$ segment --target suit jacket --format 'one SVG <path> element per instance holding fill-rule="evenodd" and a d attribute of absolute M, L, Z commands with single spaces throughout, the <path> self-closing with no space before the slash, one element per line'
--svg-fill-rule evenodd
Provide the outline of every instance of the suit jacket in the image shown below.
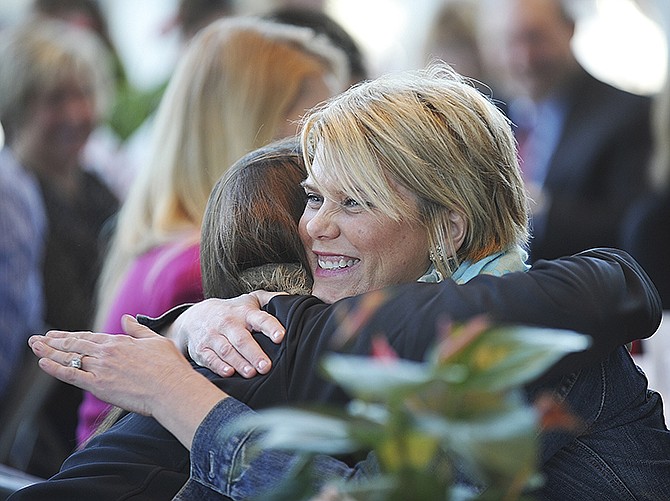
<path fill-rule="evenodd" d="M 666 189 L 661 192 L 652 194 L 647 194 L 632 206 L 624 224 L 621 247 L 631 254 L 647 272 L 657 288 L 662 300 L 664 310 L 670 310 L 670 263 L 668 259 L 668 250 L 670 246 L 670 228 L 667 223 L 670 219 L 670 189 Z"/>
<path fill-rule="evenodd" d="M 621 223 L 628 207 L 645 189 L 645 175 L 652 146 L 650 114 L 651 99 L 619 90 L 596 79 L 581 68 L 565 92 L 566 118 L 556 148 L 549 161 L 544 187 L 550 197 L 548 211 L 535 219 L 530 249 L 531 259 L 551 259 L 576 253 L 588 248 L 618 246 Z"/>
<path fill-rule="evenodd" d="M 383 331 L 392 346 L 403 357 L 419 361 L 433 344 L 445 314 L 457 322 L 486 312 L 497 322 L 511 322 L 571 329 L 590 334 L 594 341 L 590 352 L 569 357 L 554 367 L 558 374 L 566 374 L 606 357 L 615 347 L 637 338 L 651 336 L 661 321 L 660 299 L 645 273 L 623 252 L 595 250 L 573 258 L 539 263 L 529 272 L 510 273 L 503 277 L 481 275 L 461 286 L 448 279 L 440 283 L 411 283 L 383 290 L 387 300 L 363 324 L 347 352 L 370 354 L 371 339 Z M 9 500 L 53 500 L 94 499 L 98 501 L 127 499 L 155 501 L 172 498 L 189 477 L 189 455 L 187 450 L 153 418 L 131 413 L 105 433 L 99 435 L 65 461 L 59 473 L 49 480 L 32 485 L 12 495 Z M 266 310 L 288 326 L 285 340 L 277 346 L 260 334 L 257 339 L 273 361 L 273 368 L 268 375 L 249 379 L 239 377 L 221 378 L 205 369 L 198 369 L 220 388 L 255 409 L 287 403 L 316 402 L 343 403 L 349 399 L 342 390 L 319 376 L 318 365 L 322 354 L 332 349 L 332 339 L 342 323 L 343 314 L 366 304 L 366 295 L 342 300 L 330 306 L 311 296 L 277 296 L 268 305 Z"/>

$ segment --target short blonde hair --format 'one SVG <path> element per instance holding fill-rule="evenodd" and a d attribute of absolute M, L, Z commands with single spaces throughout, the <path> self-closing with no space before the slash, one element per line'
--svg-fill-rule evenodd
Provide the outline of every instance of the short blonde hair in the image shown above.
<path fill-rule="evenodd" d="M 103 43 L 94 33 L 82 28 L 77 28 L 59 20 L 46 19 L 39 17 L 31 18 L 19 24 L 6 28 L 0 32 L 0 121 L 3 125 L 9 144 L 15 130 L 20 127 L 27 114 L 31 100 L 37 95 L 47 92 L 66 80 L 74 77 L 80 84 L 90 89 L 96 106 L 97 117 L 101 118 L 107 112 L 113 98 L 113 87 L 111 57 Z"/>
<path fill-rule="evenodd" d="M 360 202 L 366 210 L 377 210 L 396 219 L 411 217 L 412 212 L 392 184 L 397 183 L 415 194 L 419 205 L 419 213 L 412 216 L 427 227 L 431 248 L 427 252 L 454 258 L 434 261 L 443 276 L 450 276 L 461 260 L 475 261 L 489 254 L 517 244 L 526 245 L 528 237 L 528 202 L 520 173 L 515 142 L 509 121 L 493 103 L 447 65 L 435 64 L 424 70 L 388 75 L 359 85 L 332 99 L 309 115 L 303 124 L 302 139 L 308 172 L 315 152 L 327 167 L 325 176 L 342 192 Z M 452 210 L 461 214 L 467 225 L 465 240 L 457 252 L 451 238 L 449 214 Z"/>

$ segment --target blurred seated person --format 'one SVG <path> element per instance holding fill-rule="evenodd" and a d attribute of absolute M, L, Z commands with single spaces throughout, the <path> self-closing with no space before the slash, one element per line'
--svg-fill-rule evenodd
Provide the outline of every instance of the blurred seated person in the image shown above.
<path fill-rule="evenodd" d="M 18 25 L 8 28 L 4 34 L 0 68 L 0 91 L 7 100 L 3 112 L 3 124 L 7 130 L 8 147 L 17 163 L 37 180 L 47 220 L 42 278 L 45 302 L 44 321 L 50 326 L 67 326 L 74 329 L 91 328 L 93 299 L 103 245 L 101 234 L 104 225 L 117 210 L 119 202 L 102 181 L 81 166 L 81 153 L 92 131 L 99 122 L 110 99 L 108 54 L 104 46 L 93 32 L 73 27 L 62 21 L 30 17 Z M 59 384 L 53 391 L 42 412 L 55 432 L 52 439 L 39 436 L 30 472 L 42 476 L 52 474 L 74 446 L 74 428 L 76 424 L 76 408 L 81 399 L 81 393 L 66 385 Z M 39 453 L 41 447 L 51 450 L 53 454 Z"/>
<path fill-rule="evenodd" d="M 497 0 L 480 3 L 481 17 L 489 28 L 486 32 L 509 79 L 505 92 L 509 97 L 509 115 L 515 126 L 525 180 L 532 199 L 532 237 L 530 243 L 530 260 L 563 256 L 594 246 L 618 246 L 623 217 L 631 203 L 644 192 L 646 172 L 651 151 L 650 99 L 623 91 L 594 78 L 578 63 L 570 46 L 576 23 L 566 0 Z"/>
<path fill-rule="evenodd" d="M 81 154 L 83 166 L 95 172 L 109 187 L 117 197 L 125 196 L 125 191 L 117 158 L 121 140 L 126 137 L 126 126 L 118 119 L 119 101 L 137 92 L 129 81 L 122 61 L 109 32 L 107 18 L 98 0 L 31 0 L 30 13 L 34 15 L 63 21 L 69 24 L 75 29 L 89 29 L 95 33 L 106 48 L 110 58 L 114 97 L 101 121 L 92 132 Z M 135 103 L 133 113 L 140 113 L 141 107 Z"/>

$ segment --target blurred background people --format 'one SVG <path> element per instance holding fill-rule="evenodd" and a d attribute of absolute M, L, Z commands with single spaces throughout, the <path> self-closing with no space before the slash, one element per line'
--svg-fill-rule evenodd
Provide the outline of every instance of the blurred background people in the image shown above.
<path fill-rule="evenodd" d="M 664 310 L 670 310 L 670 262 L 666 256 L 670 247 L 670 81 L 666 81 L 665 87 L 656 97 L 653 110 L 654 126 L 654 147 L 649 175 L 646 180 L 649 184 L 649 192 L 639 199 L 629 210 L 623 225 L 621 246 L 635 257 L 651 277 L 661 296 Z"/>
<path fill-rule="evenodd" d="M 125 124 L 120 136 L 122 141 L 117 155 L 113 174 L 122 200 L 126 197 L 134 178 L 140 169 L 150 161 L 149 153 L 151 145 L 155 112 L 164 93 L 168 82 L 164 81 L 143 91 L 130 92 L 120 98 L 115 108 L 114 116 L 117 122 Z M 179 0 L 173 15 L 162 24 L 162 37 L 176 31 L 180 47 L 183 49 L 198 31 L 215 20 L 233 15 L 236 11 L 234 0 Z"/>
<path fill-rule="evenodd" d="M 0 153 L 0 254 L 0 408 L 6 409 L 9 404 L 3 400 L 19 373 L 27 340 L 31 333 L 43 329 L 44 305 L 42 275 L 42 264 L 46 226 L 46 214 L 38 182 L 33 173 L 21 164 L 14 151 L 17 135 L 20 135 L 22 109 L 15 106 L 23 93 L 23 82 L 13 82 L 7 72 L 12 71 L 13 51 L 12 34 L 3 32 L 0 36 L 0 120 L 5 126 L 5 144 Z"/>
<path fill-rule="evenodd" d="M 347 59 L 351 85 L 367 79 L 370 77 L 365 58 L 356 40 L 333 18 L 322 9 L 297 5 L 285 5 L 269 11 L 263 17 L 270 20 L 286 24 L 305 27 L 313 29 L 317 34 L 326 36 L 333 44 L 344 52 Z"/>
<path fill-rule="evenodd" d="M 514 123 L 526 182 L 533 199 L 531 259 L 554 258 L 598 246 L 618 246 L 623 217 L 628 207 L 645 189 L 644 181 L 651 149 L 650 99 L 619 90 L 594 78 L 577 62 L 571 47 L 575 26 L 574 19 L 563 0 L 500 0 L 482 2 L 481 16 L 488 16 L 491 29 L 488 34 L 498 40 L 499 55 L 509 78 L 509 116 Z"/>
<path fill-rule="evenodd" d="M 444 0 L 436 12 L 432 22 L 427 31 L 424 47 L 424 65 L 435 59 L 443 60 L 464 76 L 486 83 L 490 85 L 489 79 L 485 74 L 485 68 L 480 51 L 477 33 L 477 8 L 474 2 L 470 0 Z"/>
<path fill-rule="evenodd" d="M 158 110 L 149 162 L 141 168 L 122 207 L 99 285 L 95 329 L 112 333 L 122 333 L 121 318 L 123 314 L 156 316 L 179 304 L 198 301 L 203 298 L 199 259 L 200 225 L 211 189 L 227 168 L 243 155 L 276 139 L 295 135 L 299 118 L 306 110 L 343 89 L 349 80 L 345 55 L 326 38 L 317 36 L 314 30 L 251 18 L 232 17 L 211 23 L 194 37 L 179 62 Z M 79 442 L 86 441 L 109 407 L 88 393 L 80 409 Z"/>
<path fill-rule="evenodd" d="M 1 50 L 0 73 L 2 101 L 2 123 L 6 130 L 8 151 L 16 162 L 36 178 L 47 221 L 43 265 L 41 269 L 45 303 L 43 320 L 50 326 L 69 325 L 74 329 L 89 329 L 91 325 L 94 289 L 99 272 L 101 245 L 100 235 L 104 224 L 118 209 L 117 199 L 95 175 L 83 169 L 80 160 L 82 150 L 110 100 L 108 54 L 97 36 L 87 29 L 75 28 L 61 21 L 42 19 L 29 19 L 4 33 Z M 77 406 L 82 394 L 60 383 L 52 391 L 40 414 L 40 421 L 49 432 L 36 425 L 36 450 L 46 447 L 53 454 L 35 454 L 29 470 L 38 475 L 50 474 L 73 449 Z M 32 245 L 40 245 L 38 237 Z"/>
<path fill-rule="evenodd" d="M 423 50 L 423 63 L 428 64 L 435 59 L 445 61 L 461 74 L 471 79 L 473 85 L 486 95 L 491 97 L 495 103 L 503 112 L 507 114 L 507 100 L 501 92 L 502 86 L 492 66 L 486 64 L 482 48 L 482 40 L 479 33 L 477 20 L 478 10 L 477 4 L 472 0 L 442 0 L 426 33 Z"/>
<path fill-rule="evenodd" d="M 125 194 L 120 173 L 124 170 L 118 163 L 118 150 L 122 141 L 146 116 L 149 99 L 137 98 L 140 94 L 130 83 L 120 56 L 110 35 L 106 15 L 97 0 L 33 0 L 29 11 L 30 15 L 62 20 L 77 28 L 88 29 L 96 33 L 100 40 L 104 44 L 111 59 L 111 73 L 114 97 L 101 121 L 95 127 L 81 153 L 81 162 L 83 167 L 94 172 L 104 181 L 117 197 L 121 197 Z"/>
<path fill-rule="evenodd" d="M 203 28 L 215 20 L 232 15 L 236 12 L 234 0 L 179 0 L 175 17 L 174 16 L 172 27 L 177 30 L 182 43 L 185 44 L 190 40 Z"/>

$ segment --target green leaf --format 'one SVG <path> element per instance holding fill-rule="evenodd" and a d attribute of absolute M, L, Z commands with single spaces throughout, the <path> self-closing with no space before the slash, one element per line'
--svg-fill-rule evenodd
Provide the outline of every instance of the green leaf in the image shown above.
<path fill-rule="evenodd" d="M 256 428 L 265 432 L 259 445 L 264 448 L 287 449 L 302 452 L 313 452 L 327 454 L 336 454 L 349 453 L 359 449 L 359 445 L 351 438 L 349 430 L 351 425 L 344 419 L 311 411 L 283 408 L 264 410 L 245 418 L 244 422 L 238 425 L 242 429 L 248 430 Z"/>
<path fill-rule="evenodd" d="M 438 374 L 443 371 L 451 376 L 450 368 L 452 363 L 458 363 L 459 367 L 467 367 L 469 373 L 461 383 L 464 388 L 484 388 L 489 391 L 500 391 L 527 383 L 538 377 L 561 358 L 570 353 L 585 350 L 591 342 L 588 337 L 571 331 L 526 327 L 496 327 L 488 330 L 457 357 L 448 364 L 437 369 Z"/>
<path fill-rule="evenodd" d="M 379 360 L 361 356 L 334 354 L 330 354 L 324 357 L 322 366 L 327 375 L 340 385 L 349 394 L 362 400 L 373 401 L 386 400 L 407 392 L 414 388 L 426 384 L 433 377 L 427 364 L 400 359 L 390 360 Z"/>
<path fill-rule="evenodd" d="M 477 478 L 488 484 L 494 483 L 498 486 L 521 482 L 522 487 L 527 482 L 535 471 L 537 446 L 537 417 L 532 408 L 527 407 L 510 408 L 507 412 L 496 414 L 485 419 L 465 421 L 451 421 L 435 419 L 428 425 L 424 420 L 423 426 L 431 428 L 434 432 L 440 430 L 446 448 L 460 458 L 459 464 Z"/>

